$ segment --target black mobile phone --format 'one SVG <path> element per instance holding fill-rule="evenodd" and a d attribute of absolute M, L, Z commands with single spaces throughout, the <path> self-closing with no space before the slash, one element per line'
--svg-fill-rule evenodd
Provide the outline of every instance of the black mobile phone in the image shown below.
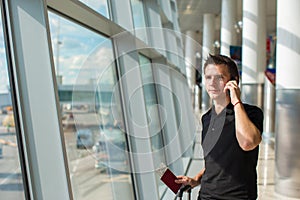
<path fill-rule="evenodd" d="M 230 94 L 230 90 L 228 88 L 227 93 L 229 97 L 230 98 L 231 98 Z"/>
<path fill-rule="evenodd" d="M 231 99 L 230 93 L 230 90 L 228 88 L 227 90 L 228 95 Z M 232 80 L 236 80 L 233 76 L 232 78 L 231 76 L 230 81 Z"/>

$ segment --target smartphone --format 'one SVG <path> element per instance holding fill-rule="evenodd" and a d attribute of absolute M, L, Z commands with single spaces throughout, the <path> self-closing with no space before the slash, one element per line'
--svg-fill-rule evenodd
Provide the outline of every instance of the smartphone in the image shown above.
<path fill-rule="evenodd" d="M 231 98 L 230 94 L 230 90 L 228 88 L 227 93 L 229 97 L 230 98 Z M 230 81 L 233 80 L 237 80 L 233 77 L 231 77 Z"/>
<path fill-rule="evenodd" d="M 227 93 L 229 97 L 230 98 L 231 98 L 230 94 L 230 90 L 228 88 Z"/>

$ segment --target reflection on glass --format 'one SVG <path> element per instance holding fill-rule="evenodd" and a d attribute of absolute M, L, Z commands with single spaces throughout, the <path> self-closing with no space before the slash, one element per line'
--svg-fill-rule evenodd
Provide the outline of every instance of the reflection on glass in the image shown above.
<path fill-rule="evenodd" d="M 81 2 L 85 4 L 107 18 L 109 18 L 109 11 L 108 7 L 107 0 L 78 0 Z"/>
<path fill-rule="evenodd" d="M 152 70 L 151 61 L 146 57 L 140 54 L 139 59 L 140 64 L 143 83 L 143 87 L 146 105 L 147 117 L 149 130 L 151 137 L 151 144 L 153 153 L 154 161 L 154 166 L 160 166 L 161 163 L 166 163 L 165 155 L 164 153 L 163 146 L 162 129 L 160 121 L 159 111 L 160 108 L 157 100 L 156 91 Z M 164 183 L 160 181 L 160 177 L 156 176 L 157 180 L 156 181 L 159 187 L 164 187 Z M 162 193 L 159 194 L 162 195 Z"/>
<path fill-rule="evenodd" d="M 131 0 L 131 4 L 133 19 L 135 30 L 135 32 L 136 36 L 146 43 L 148 42 L 147 39 L 147 35 L 146 26 L 147 28 L 145 17 L 143 3 L 141 0 Z"/>
<path fill-rule="evenodd" d="M 140 64 L 143 83 L 143 87 L 145 98 L 147 114 L 147 118 L 151 136 L 152 146 L 152 150 L 155 151 L 159 150 L 164 147 L 163 146 L 161 134 L 161 130 L 159 112 L 159 106 L 157 100 L 155 85 L 152 73 L 152 69 L 150 60 L 146 57 L 142 55 L 139 55 Z"/>
<path fill-rule="evenodd" d="M 85 199 L 94 200 L 100 198 L 104 200 L 119 199 L 129 200 L 134 199 L 130 173 L 130 168 L 127 153 L 127 144 L 124 129 L 122 113 L 113 55 L 112 43 L 109 39 L 87 29 L 49 12 L 49 18 L 53 52 L 58 80 L 58 88 L 64 133 L 70 173 L 73 196 L 77 199 Z"/>
<path fill-rule="evenodd" d="M 0 33 L 0 94 L 0 158 L 0 199 L 25 199 L 23 186 L 22 175 L 19 158 L 19 154 L 18 150 L 17 143 L 15 124 L 13 112 L 13 108 L 10 89 L 8 71 L 8 67 L 6 62 L 6 58 L 4 42 L 3 30 L 1 28 Z M 2 21 L 0 17 L 0 24 L 2 28 Z M 0 13 L 1 16 L 1 10 Z"/>

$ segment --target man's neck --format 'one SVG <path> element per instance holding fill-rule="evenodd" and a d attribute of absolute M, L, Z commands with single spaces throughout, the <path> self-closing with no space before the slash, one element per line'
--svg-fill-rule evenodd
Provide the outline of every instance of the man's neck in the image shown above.
<path fill-rule="evenodd" d="M 226 99 L 218 100 L 214 100 L 214 105 L 216 114 L 218 114 L 230 103 L 230 99 L 224 98 Z"/>

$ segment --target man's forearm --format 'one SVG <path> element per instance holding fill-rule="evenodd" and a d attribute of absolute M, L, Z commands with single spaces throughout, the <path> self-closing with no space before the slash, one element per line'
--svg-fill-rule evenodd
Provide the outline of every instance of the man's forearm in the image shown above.
<path fill-rule="evenodd" d="M 254 149 L 261 141 L 261 136 L 260 132 L 256 126 L 251 122 L 242 104 L 238 104 L 234 107 L 235 113 L 236 129 L 236 133 L 237 139 L 241 148 L 246 151 L 248 151 Z"/>
<path fill-rule="evenodd" d="M 198 182 L 199 182 L 200 185 L 200 182 L 205 170 L 205 168 L 204 168 L 193 178 Z"/>

